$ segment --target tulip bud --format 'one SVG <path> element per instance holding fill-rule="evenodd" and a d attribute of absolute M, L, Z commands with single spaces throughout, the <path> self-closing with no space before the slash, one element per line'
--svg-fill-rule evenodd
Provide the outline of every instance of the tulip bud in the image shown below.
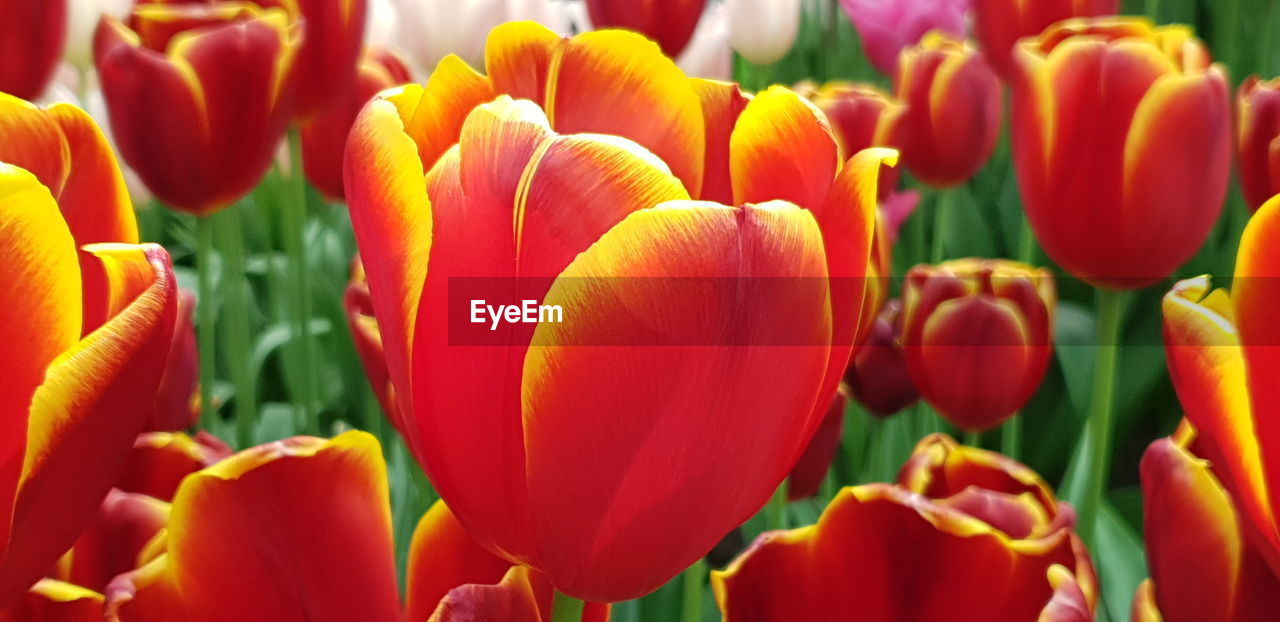
<path fill-rule="evenodd" d="M 794 501 L 814 496 L 818 493 L 834 458 L 841 439 L 844 415 L 849 395 L 848 387 L 841 385 L 832 400 L 818 428 L 804 452 L 790 472 L 787 482 L 787 501 Z"/>
<path fill-rule="evenodd" d="M 905 166 L 922 181 L 934 187 L 945 188 L 962 184 L 975 174 L 991 155 L 999 132 L 1002 103 L 999 80 L 971 44 L 934 32 L 925 36 L 920 44 L 905 49 L 900 57 L 894 95 L 902 104 L 887 114 L 885 141 L 900 149 Z"/>
<path fill-rule="evenodd" d="M 1012 80 L 1012 146 L 1025 212 L 1038 241 L 1050 257 L 1072 275 L 1096 286 L 1120 289 L 1142 288 L 1166 277 L 1198 251 L 1220 213 L 1227 188 L 1231 149 L 1229 99 L 1224 68 L 1210 63 L 1207 51 L 1186 26 L 1154 26 L 1139 18 L 1114 18 L 1060 22 L 1036 39 L 1024 39 L 1015 49 L 1016 72 Z"/>
<path fill-rule="evenodd" d="M 1115 14 L 1119 0 L 1036 0 L 1032 2 L 1021 0 L 972 0 L 974 31 L 984 55 L 991 66 L 1002 77 L 1008 79 L 1013 73 L 1012 49 L 1019 38 L 1037 35 L 1056 22 L 1075 17 L 1091 17 Z"/>
<path fill-rule="evenodd" d="M 771 65 L 786 55 L 793 45 L 798 34 L 802 7 L 800 0 L 725 0 L 726 9 L 729 13 L 729 40 L 732 48 L 749 61 L 757 65 Z"/>
<path fill-rule="evenodd" d="M 25 99 L 34 99 L 41 95 L 52 78 L 62 53 L 66 35 L 67 0 L 0 0 L 0 39 L 0 91 Z"/>
<path fill-rule="evenodd" d="M 845 377 L 853 396 L 873 415 L 888 417 L 915 403 L 919 395 L 910 377 L 901 343 L 901 302 L 895 299 L 888 302 L 876 317 L 867 340 L 861 344 L 855 355 L 853 363 L 846 372 Z"/>
<path fill-rule="evenodd" d="M 1280 79 L 1261 81 L 1255 76 L 1249 76 L 1240 87 L 1237 96 L 1237 149 L 1241 186 L 1249 208 L 1255 211 L 1270 198 L 1280 193 L 1280 149 L 1276 148 L 1280 134 Z"/>
<path fill-rule="evenodd" d="M 899 53 L 904 47 L 917 43 L 928 31 L 939 30 L 957 38 L 963 38 L 966 32 L 965 17 L 971 0 L 896 0 L 887 2 L 883 0 L 841 0 L 841 4 L 856 28 L 864 53 L 878 71 L 891 77 L 897 69 Z"/>
<path fill-rule="evenodd" d="M 281 9 L 260 9 L 254 5 L 227 3 L 215 5 L 145 5 L 135 9 L 126 22 L 104 16 L 95 37 L 95 55 L 114 135 L 122 155 L 160 201 L 182 210 L 204 216 L 230 205 L 254 188 L 269 168 L 291 112 L 289 80 L 299 30 Z"/>
<path fill-rule="evenodd" d="M 666 55 L 673 58 L 681 53 L 692 37 L 707 0 L 670 0 L 663 2 L 637 2 L 633 0 L 586 0 L 587 9 L 593 26 L 598 29 L 609 28 L 618 28 L 636 31 L 657 42 Z"/>
<path fill-rule="evenodd" d="M 960 259 L 935 266 L 918 265 L 909 272 L 903 284 L 903 342 L 910 376 L 921 395 L 949 422 L 966 431 L 983 431 L 997 426 L 1023 406 L 1034 393 L 1043 377 L 1051 351 L 1052 319 L 1056 298 L 1054 284 L 1049 271 L 1005 260 Z"/>

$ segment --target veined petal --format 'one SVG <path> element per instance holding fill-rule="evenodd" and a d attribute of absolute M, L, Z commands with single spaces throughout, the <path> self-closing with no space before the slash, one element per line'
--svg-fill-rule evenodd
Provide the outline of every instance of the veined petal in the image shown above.
<path fill-rule="evenodd" d="M 496 93 L 490 80 L 476 72 L 457 56 L 449 55 L 439 62 L 421 92 L 421 97 L 413 111 L 412 117 L 402 117 L 404 130 L 417 143 L 420 165 L 428 171 L 438 158 L 457 142 L 464 122 L 470 112 L 477 106 L 494 98 Z"/>
<path fill-rule="evenodd" d="M 829 190 L 840 168 L 839 151 L 825 115 L 803 97 L 782 86 L 773 86 L 753 98 L 742 111 L 731 135 L 729 155 L 734 204 L 757 203 L 773 200 L 784 200 L 809 209 L 818 209 L 824 205 Z"/>
<path fill-rule="evenodd" d="M 485 57 L 486 71 L 496 91 L 520 99 L 528 99 L 545 108 L 548 77 L 552 69 L 552 61 L 559 53 L 563 38 L 535 21 L 517 21 L 499 25 L 490 32 L 486 42 Z"/>
<path fill-rule="evenodd" d="M 89 589 L 73 584 L 46 578 L 38 582 L 13 604 L 0 610 L 0 622 L 100 622 L 103 616 L 103 596 Z"/>

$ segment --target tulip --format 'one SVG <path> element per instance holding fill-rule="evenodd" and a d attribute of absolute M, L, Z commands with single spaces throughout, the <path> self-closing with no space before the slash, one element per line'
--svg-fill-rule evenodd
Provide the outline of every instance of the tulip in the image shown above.
<path fill-rule="evenodd" d="M 1169 622 L 1211 620 L 1260 621 L 1272 619 L 1275 615 L 1274 596 L 1280 588 L 1280 577 L 1271 570 L 1255 547 L 1242 532 L 1230 497 L 1210 463 L 1193 453 L 1195 433 L 1185 424 L 1173 437 L 1157 440 L 1148 447 L 1141 462 L 1145 535 L 1148 563 L 1152 578 L 1146 590 L 1151 593 L 1136 600 L 1146 601 L 1139 609 L 1149 612 L 1153 611 Z"/>
<path fill-rule="evenodd" d="M 367 433 L 352 431 L 331 439 L 296 437 L 248 449 L 186 479 L 175 496 L 164 531 L 147 548 L 157 552 L 141 566 L 115 578 L 106 589 L 106 619 L 115 622 L 183 619 L 197 622 L 218 620 L 329 621 L 368 620 L 372 622 L 402 620 L 396 584 L 386 466 L 376 439 Z M 529 576 L 524 585 L 467 586 L 500 582 L 512 567 L 474 543 L 442 503 L 437 503 L 420 521 L 414 533 L 408 563 L 406 619 L 437 620 L 488 619 L 521 622 L 543 619 L 529 616 L 462 618 L 439 613 L 445 602 L 469 604 L 472 611 L 483 611 L 499 602 L 548 602 L 552 593 L 544 578 Z M 595 604 L 586 611 L 583 620 L 604 620 L 609 609 Z M 289 577 L 289 589 L 280 589 L 280 577 Z"/>
<path fill-rule="evenodd" d="M 182 480 L 189 475 L 218 462 L 231 455 L 231 450 L 224 442 L 205 431 L 201 431 L 192 437 L 176 432 L 151 432 L 137 436 L 124 468 L 115 484 L 121 491 L 143 494 L 165 501 L 171 500 Z"/>
<path fill-rule="evenodd" d="M 410 81 L 409 70 L 399 57 L 387 50 L 367 50 L 360 65 L 356 81 L 346 93 L 344 100 L 330 107 L 304 127 L 301 133 L 301 151 L 303 168 L 308 179 L 321 193 L 334 200 L 343 199 L 342 160 L 347 136 L 356 116 L 365 103 L 380 91 Z"/>
<path fill-rule="evenodd" d="M 887 112 L 895 108 L 896 104 L 892 97 L 874 85 L 848 82 L 829 82 L 814 90 L 810 99 L 828 118 L 842 154 L 851 155 L 865 148 L 876 146 L 886 146 L 888 138 L 884 133 L 886 129 L 882 121 Z M 882 190 L 892 190 L 893 184 L 888 182 L 882 186 Z"/>
<path fill-rule="evenodd" d="M 1106 16 L 1116 13 L 1120 0 L 1038 0 L 1034 2 L 1026 2 L 1019 0 L 972 0 L 974 33 L 988 62 L 1002 78 L 1010 79 L 1014 73 L 1016 63 L 1013 59 L 1013 48 L 1019 39 L 1038 35 L 1055 22 L 1071 18 Z"/>
<path fill-rule="evenodd" d="M 725 621 L 830 620 L 835 612 L 856 612 L 857 618 L 873 620 L 1004 620 L 1065 619 L 1092 620 L 1097 598 L 1097 581 L 1087 551 L 1072 529 L 1073 514 L 1028 467 L 992 452 L 956 445 L 949 437 L 933 435 L 922 440 L 894 484 L 871 484 L 843 489 L 826 508 L 816 525 L 788 531 L 767 532 L 724 570 L 712 572 L 711 583 Z"/>
<path fill-rule="evenodd" d="M 865 55 L 875 68 L 885 75 L 893 76 L 897 70 L 899 53 L 904 48 L 919 42 L 926 33 L 936 30 L 962 40 L 966 33 L 965 18 L 972 0 L 901 0 L 890 2 L 879 0 L 841 0 L 842 7 L 856 28 Z"/>
<path fill-rule="evenodd" d="M 192 318 L 196 302 L 194 293 L 181 287 L 178 291 L 177 309 L 173 337 L 160 383 L 146 427 L 146 431 L 164 431 L 186 429 L 196 424 L 200 411 L 199 361 L 194 326 Z"/>
<path fill-rule="evenodd" d="M 1036 391 L 1045 372 L 1051 352 L 1053 318 L 1056 296 L 1052 276 L 1048 271 L 1006 260 L 959 259 L 934 266 L 920 265 L 910 270 L 903 284 L 903 341 L 908 371 L 921 396 L 949 422 L 966 431 L 983 431 L 997 426 L 1023 406 Z"/>
<path fill-rule="evenodd" d="M 729 81 L 733 79 L 733 51 L 729 44 L 729 30 L 728 15 L 724 3 L 716 2 L 708 6 L 702 16 L 691 40 L 684 50 L 676 60 L 681 70 L 691 77 L 716 80 Z"/>
<path fill-rule="evenodd" d="M 729 39 L 731 47 L 750 62 L 759 65 L 770 65 L 779 61 L 790 51 L 798 35 L 802 10 L 801 0 L 724 0 L 729 17 Z"/>
<path fill-rule="evenodd" d="M 72 584 L 101 592 L 114 577 L 139 567 L 139 559 L 150 555 L 149 544 L 166 525 L 170 510 L 169 503 L 148 496 L 113 489 L 105 498 L 96 516 L 80 535 L 67 555 L 68 567 L 65 579 Z"/>
<path fill-rule="evenodd" d="M 0 622 L 28 622 L 44 620 L 62 622 L 99 622 L 102 618 L 103 599 L 102 595 L 82 587 L 45 577 L 38 582 L 16 602 L 0 611 Z"/>
<path fill-rule="evenodd" d="M 1237 153 L 1242 191 L 1250 208 L 1255 210 L 1273 196 L 1280 193 L 1280 151 L 1273 146 L 1280 135 L 1280 79 L 1259 82 L 1256 76 L 1251 76 L 1241 85 L 1237 95 Z"/>
<path fill-rule="evenodd" d="M 51 567 L 91 518 L 122 468 L 132 441 L 142 428 L 154 398 L 173 333 L 176 300 L 175 283 L 167 253 L 156 245 L 136 245 L 136 225 L 118 168 L 102 134 L 83 111 L 62 103 L 45 110 L 0 94 L 0 247 L 11 249 L 0 272 L 5 303 L 0 319 L 0 367 L 5 379 L 0 395 L 0 420 L 6 421 L 0 440 L 0 518 L 0 609 L 13 602 Z"/>
<path fill-rule="evenodd" d="M 1038 38 L 1021 41 L 1014 53 L 1012 147 L 1026 215 L 1037 239 L 1050 258 L 1072 275 L 1100 288 L 1139 289 L 1165 278 L 1196 252 L 1210 231 L 1223 205 L 1230 165 L 1229 100 L 1224 69 L 1211 63 L 1204 47 L 1185 26 L 1155 27 L 1140 18 L 1063 21 Z"/>
<path fill-rule="evenodd" d="M 591 22 L 596 29 L 617 28 L 635 31 L 657 42 L 664 54 L 674 58 L 682 52 L 692 37 L 706 4 L 706 0 L 670 0 L 663 2 L 635 2 L 631 0 L 585 0 Z"/>
<path fill-rule="evenodd" d="M 446 58 L 427 84 L 386 92 L 364 108 L 348 141 L 346 189 L 386 362 L 409 445 L 460 521 L 490 550 L 544 572 L 559 590 L 578 599 L 606 602 L 634 598 L 654 589 L 695 560 L 763 505 L 801 453 L 821 420 L 852 350 L 872 232 L 876 172 L 889 151 L 864 151 L 842 167 L 826 120 L 799 96 L 779 86 L 746 101 L 732 84 L 689 81 L 654 45 L 629 32 L 599 31 L 564 40 L 531 24 L 505 24 L 490 35 L 486 77 Z M 607 334 L 570 320 L 512 331 L 454 334 L 462 309 L 447 284 L 461 274 L 509 284 L 550 306 L 563 301 L 574 318 L 609 317 Z M 785 312 L 746 292 L 732 305 L 671 290 L 680 279 L 627 279 L 646 274 L 703 275 L 727 284 L 744 275 L 819 276 L 794 281 Z M 719 367 L 720 348 L 684 349 L 675 344 L 721 344 L 727 339 L 770 360 L 767 383 L 752 366 Z M 786 222 L 795 234 L 742 256 L 742 264 L 721 260 Z M 605 283 L 614 293 L 575 298 L 573 283 Z M 688 201 L 713 191 L 742 208 Z M 674 466 L 686 474 L 677 489 L 659 475 Z M 651 311 L 623 311 L 617 295 Z M 557 348 L 554 343 L 604 344 L 612 347 Z M 585 402 L 611 414 L 585 418 Z M 667 346 L 638 346 L 662 334 Z M 590 453 L 564 451 L 568 446 L 595 446 Z M 774 348 L 764 342 L 821 347 Z M 626 374 L 600 376 L 623 364 Z M 577 204 L 567 222 L 562 207 Z"/>
<path fill-rule="evenodd" d="M 845 376 L 853 395 L 871 414 L 884 418 L 897 413 L 916 402 L 919 396 L 908 369 L 901 341 L 901 301 L 891 299 L 876 317 L 868 338 L 859 348 Z"/>
<path fill-rule="evenodd" d="M 62 53 L 66 35 L 67 0 L 2 0 L 0 4 L 0 14 L 6 16 L 0 22 L 0 58 L 5 59 L 0 65 L 0 92 L 7 93 L 26 99 L 33 99 L 41 95 L 52 78 Z"/>
<path fill-rule="evenodd" d="M 92 44 L 94 31 L 103 15 L 110 15 L 122 20 L 134 6 L 134 0 L 68 0 L 66 43 L 64 57 L 66 61 L 81 70 L 88 70 L 93 68 L 93 55 Z"/>
<path fill-rule="evenodd" d="M 842 385 L 831 402 L 818 428 L 806 449 L 792 468 L 787 480 L 787 501 L 795 501 L 817 495 L 830 467 L 840 443 L 846 406 L 848 402 L 849 392 L 848 388 Z"/>
<path fill-rule="evenodd" d="M 1195 453 L 1211 461 L 1214 472 L 1230 495 L 1245 534 L 1276 574 L 1280 574 L 1280 500 L 1280 444 L 1280 419 L 1272 415 L 1280 410 L 1274 382 L 1280 363 L 1276 358 L 1274 318 L 1280 262 L 1274 253 L 1280 240 L 1280 200 L 1273 199 L 1262 206 L 1249 222 L 1240 241 L 1232 292 L 1211 289 L 1208 277 L 1182 280 L 1163 298 L 1165 353 L 1172 381 L 1187 418 L 1198 434 Z"/>
<path fill-rule="evenodd" d="M 288 87 L 298 29 L 291 26 L 283 9 L 262 9 L 250 4 L 220 3 L 209 7 L 198 5 L 145 5 L 135 9 L 126 22 L 105 16 L 95 36 L 95 57 L 111 119 L 111 128 L 124 158 L 159 199 L 172 207 L 199 215 L 209 215 L 235 202 L 257 185 L 268 169 L 291 112 L 291 91 Z"/>
<path fill-rule="evenodd" d="M 1002 98 L 999 81 L 975 49 L 969 44 L 935 32 L 929 34 L 917 45 L 908 48 L 901 54 L 894 96 L 902 103 L 886 113 L 883 141 L 901 150 L 904 165 L 921 181 L 938 188 L 947 188 L 964 183 L 978 171 L 991 155 L 1000 129 Z"/>
<path fill-rule="evenodd" d="M 294 95 L 294 116 L 307 121 L 335 106 L 342 106 L 347 94 L 355 87 L 363 48 L 367 6 L 367 0 L 252 0 L 263 7 L 279 7 L 292 12 L 294 18 L 303 21 L 304 35 L 291 71 Z"/>

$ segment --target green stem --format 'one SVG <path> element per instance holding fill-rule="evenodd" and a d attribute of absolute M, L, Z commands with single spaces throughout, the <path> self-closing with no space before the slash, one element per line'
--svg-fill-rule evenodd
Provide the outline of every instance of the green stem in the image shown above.
<path fill-rule="evenodd" d="M 1078 530 L 1087 543 L 1092 544 L 1099 509 L 1109 477 L 1115 377 L 1119 347 L 1119 334 L 1127 292 L 1097 289 L 1098 314 L 1097 319 L 1097 345 L 1090 412 L 1085 431 L 1090 460 L 1085 491 L 1079 510 Z"/>
<path fill-rule="evenodd" d="M 1022 420 L 1020 412 L 1015 412 L 1004 425 L 1001 432 L 1001 453 L 1013 459 L 1020 459 L 1022 427 Z"/>
<path fill-rule="evenodd" d="M 949 190 L 939 191 L 935 203 L 934 226 L 930 263 L 935 264 L 939 263 L 946 258 L 945 239 L 946 232 L 950 224 L 950 215 L 954 195 L 957 190 Z"/>
<path fill-rule="evenodd" d="M 552 622 L 581 622 L 584 606 L 584 602 L 564 594 L 557 590 L 554 593 L 552 611 Z"/>
<path fill-rule="evenodd" d="M 708 568 L 705 558 L 697 561 L 684 571 L 682 579 L 682 622 L 700 622 L 702 615 L 703 587 Z"/>
<path fill-rule="evenodd" d="M 214 323 L 216 315 L 213 273 L 214 235 L 214 224 L 211 217 L 197 217 L 196 221 L 197 239 L 197 323 L 200 372 L 200 393 L 201 415 L 208 424 L 208 419 L 216 410 L 213 403 L 213 391 L 215 379 L 216 348 Z"/>
<path fill-rule="evenodd" d="M 217 215 L 225 261 L 222 283 L 224 288 L 224 310 L 228 329 L 226 333 L 229 367 L 235 391 L 237 440 L 241 449 L 252 445 L 253 426 L 257 419 L 256 389 L 254 376 L 250 367 L 252 330 L 249 312 L 250 304 L 248 292 L 249 284 L 245 269 L 244 243 L 241 222 L 241 210 L 246 206 L 242 203 L 223 210 Z"/>
<path fill-rule="evenodd" d="M 766 506 L 766 520 L 767 518 L 766 531 L 781 530 L 788 528 L 786 522 L 787 487 L 788 483 L 785 479 L 778 487 Z"/>
<path fill-rule="evenodd" d="M 1036 243 L 1034 233 L 1027 218 L 1024 213 L 1021 223 L 1021 231 L 1018 257 L 1018 261 L 1022 263 L 1029 264 L 1034 261 Z"/>
<path fill-rule="evenodd" d="M 966 431 L 963 434 L 963 444 L 972 447 L 981 447 L 982 441 L 982 436 L 980 432 Z"/>
<path fill-rule="evenodd" d="M 285 245 L 294 288 L 293 297 L 293 336 L 297 339 L 301 374 L 298 418 L 295 428 L 302 433 L 316 435 L 320 433 L 318 417 L 314 411 L 316 407 L 316 367 L 314 337 L 310 329 L 311 307 L 310 292 L 308 286 L 308 268 L 305 245 L 306 207 L 306 182 L 302 166 L 302 157 L 299 132 L 295 130 L 289 132 L 291 163 L 288 193 L 283 202 L 284 229 Z"/>

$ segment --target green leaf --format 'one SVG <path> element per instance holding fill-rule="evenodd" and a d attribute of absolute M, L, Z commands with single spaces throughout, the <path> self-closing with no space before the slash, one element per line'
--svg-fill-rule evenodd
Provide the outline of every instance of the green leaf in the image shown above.
<path fill-rule="evenodd" d="M 1138 586 L 1148 575 L 1142 540 L 1135 531 L 1108 502 L 1104 501 L 1100 509 L 1097 537 L 1095 564 L 1097 568 L 1102 595 L 1102 603 L 1111 620 L 1128 620 L 1132 598 Z"/>
<path fill-rule="evenodd" d="M 1055 353 L 1062 371 L 1074 410 L 1082 417 L 1088 410 L 1091 394 L 1094 359 L 1096 355 L 1095 319 L 1092 310 L 1074 302 L 1060 301 L 1056 309 L 1055 334 Z"/>

